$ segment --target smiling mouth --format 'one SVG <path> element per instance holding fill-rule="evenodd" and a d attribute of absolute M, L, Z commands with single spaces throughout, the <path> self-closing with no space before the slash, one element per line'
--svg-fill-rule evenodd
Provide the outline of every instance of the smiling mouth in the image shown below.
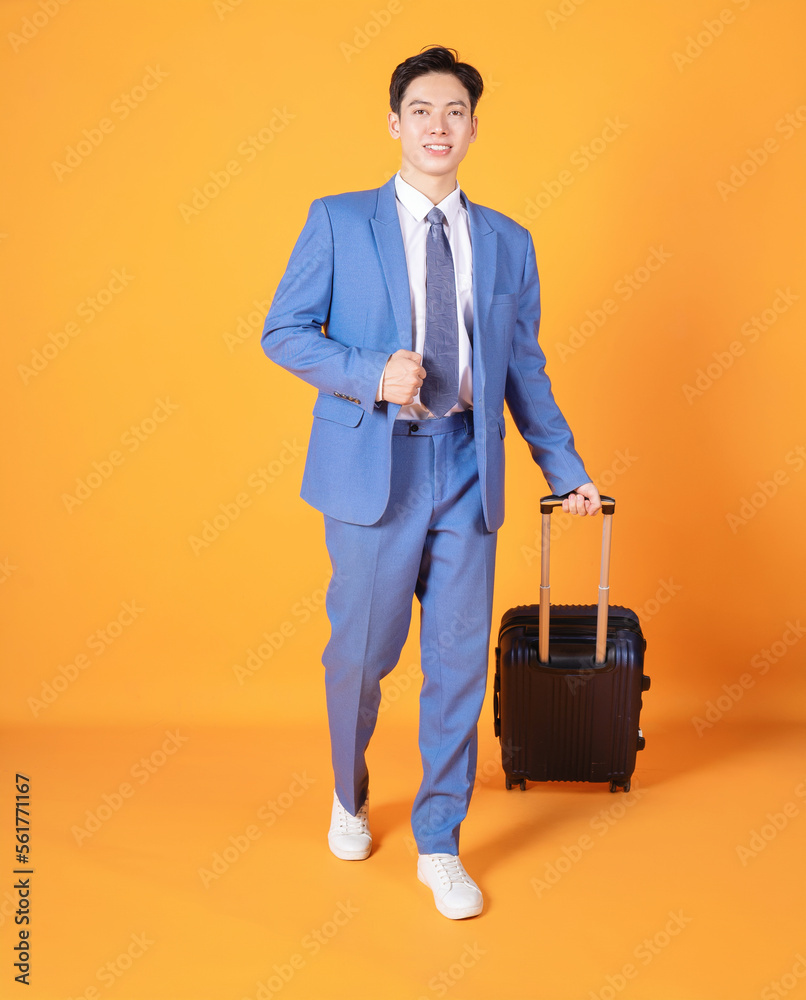
<path fill-rule="evenodd" d="M 453 148 L 449 145 L 445 144 L 425 144 L 424 148 L 433 150 L 438 151 L 447 151 Z"/>

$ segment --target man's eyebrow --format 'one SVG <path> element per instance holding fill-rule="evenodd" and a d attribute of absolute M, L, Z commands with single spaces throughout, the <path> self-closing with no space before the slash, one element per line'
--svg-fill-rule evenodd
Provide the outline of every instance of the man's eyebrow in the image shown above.
<path fill-rule="evenodd" d="M 433 106 L 432 102 L 422 99 L 417 99 L 415 98 L 408 102 L 406 106 L 410 107 L 417 104 L 424 105 L 431 107 Z M 456 105 L 463 107 L 467 107 L 467 103 L 462 100 L 454 100 L 446 102 L 446 106 Z"/>

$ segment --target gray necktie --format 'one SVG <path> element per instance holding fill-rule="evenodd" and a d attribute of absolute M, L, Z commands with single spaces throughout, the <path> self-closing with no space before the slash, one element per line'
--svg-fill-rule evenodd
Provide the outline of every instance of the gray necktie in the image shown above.
<path fill-rule="evenodd" d="M 459 386 L 458 369 L 458 322 L 453 258 L 443 226 L 445 215 L 437 208 L 433 208 L 426 217 L 431 226 L 426 241 L 426 322 L 423 360 L 426 376 L 420 391 L 420 401 L 436 417 L 442 417 L 457 403 Z"/>

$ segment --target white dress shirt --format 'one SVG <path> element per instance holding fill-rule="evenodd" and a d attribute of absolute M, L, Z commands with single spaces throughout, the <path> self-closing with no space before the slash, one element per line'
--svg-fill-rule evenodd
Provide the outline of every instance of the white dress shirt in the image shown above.
<path fill-rule="evenodd" d="M 452 413 L 472 408 L 472 354 L 471 337 L 473 328 L 472 275 L 472 257 L 468 211 L 461 199 L 461 191 L 457 181 L 456 188 L 436 206 L 446 215 L 444 226 L 453 258 L 455 275 L 459 341 L 459 383 L 458 402 L 448 411 Z M 406 256 L 411 300 L 412 328 L 412 350 L 422 355 L 425 341 L 426 305 L 426 241 L 430 225 L 425 216 L 435 207 L 429 198 L 404 180 L 398 172 L 395 178 L 396 202 Z M 413 403 L 400 409 L 397 418 L 423 420 L 433 416 L 420 402 L 418 393 Z"/>

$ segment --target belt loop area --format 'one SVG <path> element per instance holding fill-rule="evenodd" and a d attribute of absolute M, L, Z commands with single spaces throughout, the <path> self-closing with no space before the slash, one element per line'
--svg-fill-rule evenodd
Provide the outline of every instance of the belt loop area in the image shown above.
<path fill-rule="evenodd" d="M 457 411 L 440 418 L 430 418 L 411 420 L 397 417 L 394 421 L 393 434 L 414 437 L 427 437 L 459 432 L 464 429 L 466 434 L 473 435 L 473 417 L 471 409 L 466 411 Z"/>

